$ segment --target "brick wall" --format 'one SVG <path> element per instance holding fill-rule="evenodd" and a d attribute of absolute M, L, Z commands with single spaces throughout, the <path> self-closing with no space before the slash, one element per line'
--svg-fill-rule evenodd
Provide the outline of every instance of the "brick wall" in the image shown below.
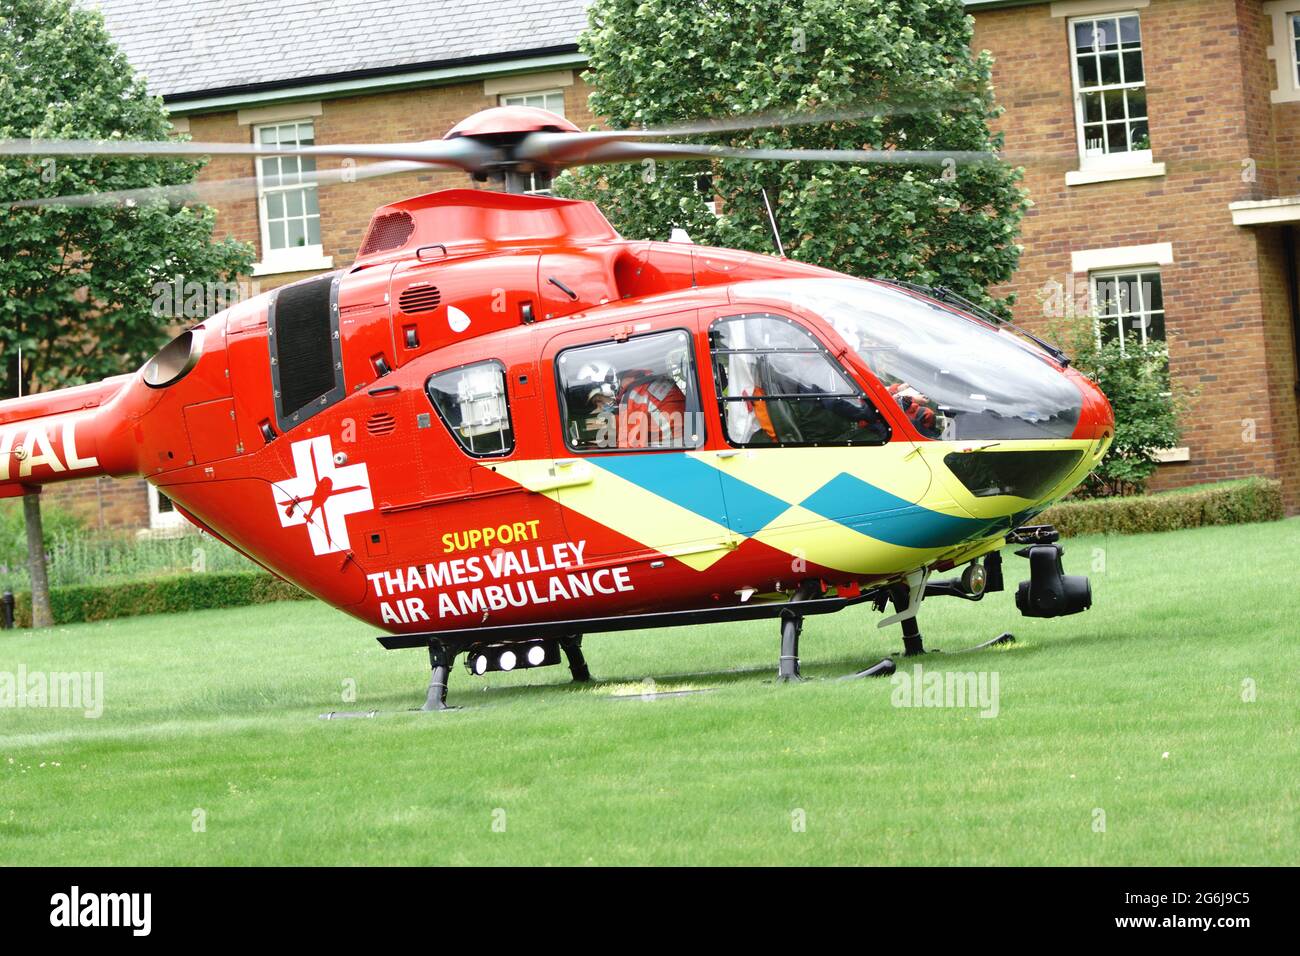
<path fill-rule="evenodd" d="M 1026 166 L 1025 184 L 1034 203 L 1021 235 L 1025 250 L 1018 273 L 1006 290 L 1018 293 L 1017 319 L 1032 328 L 1046 326 L 1042 296 L 1050 283 L 1086 285 L 1087 275 L 1071 276 L 1071 252 L 1170 242 L 1175 262 L 1161 267 L 1172 373 L 1180 384 L 1196 392 L 1184 423 L 1190 462 L 1162 466 L 1153 487 L 1170 487 L 1247 474 L 1262 474 L 1285 479 L 1289 508 L 1300 508 L 1300 476 L 1297 472 L 1295 376 L 1286 281 L 1277 231 L 1234 226 L 1228 203 L 1274 195 L 1278 185 L 1274 125 L 1281 110 L 1268 106 L 1272 63 L 1263 55 L 1272 31 L 1257 2 L 1246 0 L 1154 0 L 1140 11 L 1154 162 L 1166 163 L 1166 176 L 1067 186 L 1065 172 L 1079 168 L 1066 18 L 1051 16 L 1048 3 L 983 12 L 976 19 L 976 47 L 993 51 L 996 94 L 1007 110 L 996 125 L 1007 134 L 1007 151 L 1020 154 Z M 1262 176 L 1255 183 L 1242 176 L 1244 159 L 1255 159 Z"/>
<path fill-rule="evenodd" d="M 45 486 L 42 492 L 42 506 L 62 509 L 78 515 L 90 528 L 147 528 L 150 524 L 147 484 L 143 479 L 116 479 L 101 477 Z"/>

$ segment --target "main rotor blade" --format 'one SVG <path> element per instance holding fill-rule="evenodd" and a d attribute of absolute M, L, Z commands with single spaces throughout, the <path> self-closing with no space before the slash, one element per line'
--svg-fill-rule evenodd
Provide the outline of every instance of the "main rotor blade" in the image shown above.
<path fill-rule="evenodd" d="M 432 140 L 410 143 L 291 146 L 239 143 L 209 143 L 184 141 L 0 140 L 0 155 L 89 157 L 94 156 L 113 156 L 155 158 L 218 155 L 261 156 L 343 157 L 445 164 L 471 172 L 496 159 L 497 150 L 468 138 L 460 137 L 452 140 Z"/>
<path fill-rule="evenodd" d="M 999 153 L 988 151 L 900 150 L 839 150 L 744 148 L 699 144 L 611 142 L 597 145 L 580 160 L 571 160 L 564 165 L 581 165 L 603 163 L 625 163 L 651 159 L 661 160 L 722 159 L 788 162 L 792 161 L 852 163 L 943 165 L 948 162 L 959 164 L 997 161 Z"/>
<path fill-rule="evenodd" d="M 218 201 L 256 198 L 259 184 L 256 176 L 235 179 L 199 180 L 191 183 L 24 200 L 10 204 L 12 208 L 36 208 L 49 206 L 78 207 L 114 204 L 131 205 L 161 200 L 179 203 L 197 203 L 210 204 Z M 415 171 L 429 171 L 438 167 L 454 169 L 459 167 L 418 162 L 393 161 L 352 168 L 323 170 L 301 175 L 301 185 L 332 185 Z"/>
<path fill-rule="evenodd" d="M 733 117 L 724 117 L 646 129 L 603 130 L 580 133 L 532 133 L 517 147 L 516 154 L 523 161 L 566 164 L 575 160 L 586 161 L 591 149 L 606 143 L 683 136 L 719 134 L 838 122 L 860 122 L 865 120 L 980 104 L 981 100 L 974 93 L 946 101 L 922 103 L 897 102 L 881 105 L 860 105 L 800 113 L 764 112 Z"/>

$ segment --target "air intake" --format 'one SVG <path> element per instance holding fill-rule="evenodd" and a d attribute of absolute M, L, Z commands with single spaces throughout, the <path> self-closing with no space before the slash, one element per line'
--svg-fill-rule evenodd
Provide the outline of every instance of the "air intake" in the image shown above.
<path fill-rule="evenodd" d="M 421 285 L 410 287 L 401 293 L 399 300 L 399 309 L 406 314 L 416 314 L 432 311 L 440 305 L 440 293 L 436 286 Z"/>
<path fill-rule="evenodd" d="M 272 374 L 275 391 L 277 416 L 281 430 L 286 431 L 341 398 L 343 393 L 339 344 L 336 338 L 337 320 L 334 310 L 336 290 L 335 277 L 327 275 L 284 287 L 277 291 L 270 307 Z"/>
<path fill-rule="evenodd" d="M 371 436 L 382 437 L 390 434 L 396 429 L 396 421 L 393 415 L 388 412 L 381 411 L 373 414 L 366 420 L 366 429 Z"/>
<path fill-rule="evenodd" d="M 407 212 L 394 212 L 377 217 L 372 223 L 359 252 L 363 256 L 398 249 L 405 245 L 414 231 L 414 220 Z"/>

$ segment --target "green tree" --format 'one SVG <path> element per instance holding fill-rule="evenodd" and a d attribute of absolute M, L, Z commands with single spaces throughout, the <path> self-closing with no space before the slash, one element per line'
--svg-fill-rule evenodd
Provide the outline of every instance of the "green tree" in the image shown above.
<path fill-rule="evenodd" d="M 188 281 L 225 283 L 248 269 L 252 249 L 232 239 L 213 242 L 215 212 L 154 201 L 131 207 L 111 205 L 11 208 L 16 201 L 101 191 L 181 184 L 192 181 L 202 164 L 192 160 L 152 160 L 110 157 L 79 159 L 32 156 L 0 158 L 0 369 L 0 397 L 81 383 L 136 369 L 167 338 L 172 318 L 154 313 L 155 286 L 180 273 Z M 71 0 L 0 0 L 0 139 L 165 139 L 172 128 L 161 100 L 148 94 L 143 78 L 137 77 L 106 31 L 101 14 Z M 32 534 L 33 582 L 44 578 L 43 552 L 38 534 Z M 28 506 L 29 523 L 39 528 L 39 509 Z M 15 352 L 24 352 L 21 369 Z"/>
<path fill-rule="evenodd" d="M 1097 383 L 1109 400 L 1116 419 L 1115 436 L 1108 454 L 1081 486 L 1079 494 L 1094 496 L 1140 494 L 1158 467 L 1157 452 L 1176 446 L 1181 436 L 1180 419 L 1193 394 L 1172 381 L 1169 372 L 1167 343 L 1160 341 L 1141 342 L 1098 339 L 1096 322 L 1091 316 L 1081 315 L 1050 322 L 1051 333 L 1069 352 L 1074 367 Z"/>
<path fill-rule="evenodd" d="M 1002 147 L 986 121 L 997 114 L 990 88 L 991 57 L 971 52 L 972 23 L 959 0 L 717 0 L 683 3 L 674 0 L 595 0 L 580 45 L 588 60 L 592 110 L 616 128 L 670 125 L 694 119 L 753 114 L 823 113 L 880 105 L 881 116 L 706 137 L 698 140 L 735 146 L 839 149 L 992 150 Z M 1027 201 L 1019 184 L 1020 172 L 1000 161 L 944 166 L 723 161 L 593 167 L 570 171 L 556 180 L 558 193 L 597 201 L 619 230 L 631 238 L 667 238 L 674 225 L 685 228 L 696 242 L 771 252 L 772 244 L 760 186 L 772 201 L 788 255 L 858 276 L 886 276 L 946 286 L 1002 311 L 985 289 L 1010 277 L 1020 257 L 1016 237 Z M 717 217 L 705 205 L 716 193 L 724 201 Z"/>

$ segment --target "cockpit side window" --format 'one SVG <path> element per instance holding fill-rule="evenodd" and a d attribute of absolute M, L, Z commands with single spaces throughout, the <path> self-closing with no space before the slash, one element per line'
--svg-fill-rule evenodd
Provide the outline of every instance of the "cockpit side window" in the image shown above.
<path fill-rule="evenodd" d="M 769 313 L 753 313 L 724 317 L 711 324 L 710 340 L 717 397 L 727 439 L 734 446 L 878 445 L 889 441 L 890 429 L 882 415 L 823 347 L 807 330 L 788 317 Z"/>

